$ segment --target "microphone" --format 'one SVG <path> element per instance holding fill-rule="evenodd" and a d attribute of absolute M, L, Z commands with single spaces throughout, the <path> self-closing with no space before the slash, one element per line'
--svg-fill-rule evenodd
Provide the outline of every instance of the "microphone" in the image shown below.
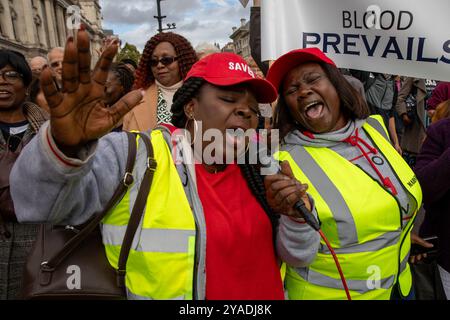
<path fill-rule="evenodd" d="M 296 210 L 309 226 L 319 233 L 320 236 L 323 240 L 330 251 L 341 279 L 342 283 L 344 289 L 348 300 L 352 300 L 345 277 L 336 254 L 328 239 L 320 228 L 320 226 L 317 220 L 314 216 L 306 207 L 304 201 L 301 199 L 294 204 L 293 208 Z M 272 156 L 267 154 L 267 148 L 264 147 L 264 144 L 260 144 L 260 148 L 258 154 L 261 165 L 261 175 L 273 175 L 281 172 L 281 168 L 279 162 L 275 160 Z"/>
<path fill-rule="evenodd" d="M 281 173 L 281 168 L 279 162 L 275 160 L 272 156 L 268 156 L 265 148 L 260 148 L 263 149 L 259 151 L 261 167 L 261 175 L 271 175 Z M 305 202 L 301 199 L 294 204 L 293 208 L 297 210 L 297 211 L 307 224 L 311 226 L 315 231 L 320 231 L 320 226 L 317 220 L 313 214 L 306 208 Z"/>
<path fill-rule="evenodd" d="M 304 201 L 301 199 L 295 203 L 293 207 L 300 215 L 304 219 L 306 223 L 319 233 L 320 236 L 323 240 L 331 253 L 340 277 L 348 300 L 352 300 L 348 286 L 337 256 L 332 246 L 327 238 L 321 229 L 319 224 L 317 220 L 314 216 L 306 207 Z M 273 175 L 281 172 L 281 168 L 279 162 L 274 159 L 271 155 L 267 153 L 267 148 L 264 144 L 260 144 L 258 154 L 261 165 L 261 175 Z M 272 150 L 276 150 L 273 147 Z"/>
<path fill-rule="evenodd" d="M 304 201 L 301 199 L 294 204 L 294 208 L 298 211 L 307 224 L 311 226 L 314 230 L 319 231 L 320 231 L 320 226 L 317 220 L 314 216 L 306 207 Z"/>

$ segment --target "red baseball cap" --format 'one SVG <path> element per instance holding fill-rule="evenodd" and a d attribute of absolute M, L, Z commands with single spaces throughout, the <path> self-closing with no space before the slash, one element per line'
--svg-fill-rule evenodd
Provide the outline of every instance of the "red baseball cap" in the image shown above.
<path fill-rule="evenodd" d="M 311 62 L 323 62 L 336 67 L 335 63 L 329 58 L 319 49 L 315 47 L 311 47 L 313 48 L 296 49 L 289 52 L 285 54 L 280 57 L 273 63 L 268 72 L 267 76 L 267 80 L 273 84 L 275 88 L 279 89 L 281 83 L 286 74 L 291 70 L 297 66 L 304 63 Z"/>
<path fill-rule="evenodd" d="M 259 103 L 270 103 L 276 100 L 277 96 L 277 92 L 271 83 L 264 79 L 255 77 L 256 76 L 245 60 L 240 56 L 233 53 L 213 53 L 203 58 L 194 64 L 186 76 L 185 81 L 190 78 L 194 77 L 198 77 L 203 79 L 209 83 L 218 86 L 230 86 L 240 84 L 249 84 L 256 98 Z"/>

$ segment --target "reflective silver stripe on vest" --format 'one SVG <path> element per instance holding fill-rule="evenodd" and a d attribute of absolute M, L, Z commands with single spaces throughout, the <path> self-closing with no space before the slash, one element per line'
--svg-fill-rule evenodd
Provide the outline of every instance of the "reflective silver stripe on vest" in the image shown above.
<path fill-rule="evenodd" d="M 374 119 L 375 118 L 368 117 L 366 121 L 371 126 L 377 131 L 388 141 L 390 141 L 390 139 L 386 133 L 386 132 L 383 127 L 378 120 Z"/>
<path fill-rule="evenodd" d="M 133 247 L 136 251 L 147 252 L 157 252 L 180 253 L 188 252 L 189 240 L 189 236 L 195 236 L 195 231 L 189 230 L 165 229 L 141 229 L 139 239 L 139 244 L 134 245 Z M 103 225 L 103 243 L 107 245 L 122 245 L 127 226 L 123 226 Z"/>
<path fill-rule="evenodd" d="M 350 244 L 358 243 L 358 240 L 356 228 L 352 214 L 341 194 L 326 174 L 320 167 L 310 154 L 306 151 L 304 147 L 298 146 L 290 150 L 289 153 L 311 182 L 313 186 L 317 189 L 324 200 L 332 212 L 335 221 L 336 221 L 341 248 Z"/>
<path fill-rule="evenodd" d="M 134 182 L 131 186 L 129 190 L 129 214 L 131 215 L 132 210 L 143 178 L 147 167 L 147 151 L 144 143 L 140 137 L 139 139 L 137 153 L 136 160 L 133 171 Z M 147 205 L 147 202 L 144 208 L 144 212 Z M 135 233 L 138 234 L 139 230 Z"/>
<path fill-rule="evenodd" d="M 338 248 L 334 250 L 338 254 L 347 254 L 365 252 L 374 252 L 397 244 L 400 238 L 401 234 L 401 230 L 397 230 L 399 231 L 388 232 L 374 239 L 361 244 L 350 245 L 350 246 L 343 248 Z M 325 254 L 331 254 L 327 246 L 321 243 L 319 248 L 319 252 Z"/>
<path fill-rule="evenodd" d="M 408 263 L 410 252 L 408 252 L 408 253 L 401 263 L 400 264 L 400 275 L 406 268 Z"/>
<path fill-rule="evenodd" d="M 326 276 L 314 271 L 310 269 L 302 268 L 297 268 L 296 270 L 299 275 L 306 281 L 314 285 L 332 288 L 342 290 L 344 290 L 341 279 L 337 279 Z M 346 278 L 346 282 L 348 286 L 349 290 L 358 292 L 362 294 L 366 293 L 373 290 L 382 289 L 389 289 L 394 285 L 395 276 L 390 276 L 390 277 L 379 280 L 379 286 L 376 286 L 373 280 L 368 279 L 366 280 L 355 280 Z"/>
<path fill-rule="evenodd" d="M 145 297 L 143 296 L 137 295 L 133 293 L 128 290 L 127 291 L 127 299 L 130 300 L 154 300 L 149 297 Z"/>
<path fill-rule="evenodd" d="M 138 295 L 133 293 L 128 290 L 127 291 L 127 299 L 130 300 L 155 300 L 151 298 L 150 297 L 146 297 Z M 165 299 L 168 300 L 185 300 L 185 298 L 184 296 L 180 296 L 175 298 L 169 299 Z"/>

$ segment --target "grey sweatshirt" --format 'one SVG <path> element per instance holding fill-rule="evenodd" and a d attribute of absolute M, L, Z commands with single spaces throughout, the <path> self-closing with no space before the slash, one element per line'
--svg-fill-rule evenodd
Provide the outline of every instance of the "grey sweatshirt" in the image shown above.
<path fill-rule="evenodd" d="M 127 137 L 125 133 L 111 133 L 88 146 L 79 153 L 79 159 L 68 158 L 58 150 L 49 132 L 49 124 L 47 121 L 38 134 L 25 148 L 16 162 L 11 174 L 11 191 L 15 206 L 18 220 L 22 222 L 50 222 L 56 224 L 69 224 L 76 225 L 85 222 L 95 213 L 100 211 L 111 197 L 117 185 L 124 174 L 128 149 Z M 281 258 L 286 261 L 290 261 L 294 265 L 307 265 L 315 258 L 319 245 L 319 236 L 311 227 L 282 216 L 277 234 L 276 247 Z M 295 256 L 290 254 L 295 248 Z M 297 238 L 301 234 L 301 241 Z"/>

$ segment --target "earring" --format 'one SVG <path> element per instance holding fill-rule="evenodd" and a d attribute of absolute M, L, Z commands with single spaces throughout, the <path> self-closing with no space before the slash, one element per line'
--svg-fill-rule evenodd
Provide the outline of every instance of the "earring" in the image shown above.
<path fill-rule="evenodd" d="M 185 137 L 187 141 L 186 133 L 187 129 L 187 126 L 190 120 L 192 120 L 194 124 L 194 138 L 191 144 L 192 146 L 195 142 L 196 136 L 196 132 L 198 131 L 198 127 L 197 122 L 192 114 L 190 114 L 188 120 L 185 124 Z"/>

